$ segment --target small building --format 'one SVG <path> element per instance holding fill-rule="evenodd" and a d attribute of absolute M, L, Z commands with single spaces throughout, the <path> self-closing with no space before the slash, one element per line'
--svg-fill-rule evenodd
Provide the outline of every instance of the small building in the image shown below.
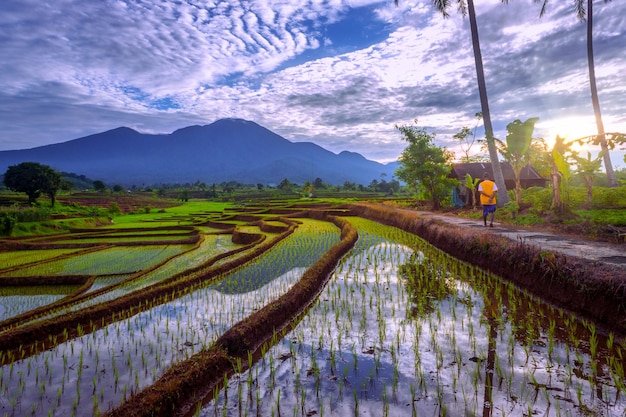
<path fill-rule="evenodd" d="M 470 174 L 474 178 L 482 179 L 486 171 L 494 179 L 491 163 L 487 162 L 476 162 L 474 163 L 456 163 L 452 165 L 452 169 L 449 175 L 450 177 L 458 179 L 462 186 L 458 191 L 462 200 L 465 201 L 466 194 L 466 190 L 464 186 L 466 174 Z M 544 178 L 529 164 L 522 169 L 520 175 L 520 180 L 522 188 L 527 188 L 535 186 L 541 187 L 545 187 L 548 181 Z M 509 162 L 502 162 L 500 163 L 507 190 L 515 190 L 515 175 L 512 166 Z"/>
<path fill-rule="evenodd" d="M 493 171 L 490 163 L 482 162 L 475 163 L 457 163 L 452 165 L 451 177 L 458 179 L 461 183 L 465 183 L 465 176 L 469 173 L 474 178 L 478 178 L 482 179 L 485 172 L 489 173 L 493 180 Z M 522 170 L 520 174 L 520 179 L 522 188 L 528 188 L 534 186 L 545 187 L 548 180 L 544 178 L 531 166 L 527 165 Z M 515 188 L 515 177 L 513 169 L 509 162 L 501 162 L 500 164 L 507 189 L 511 190 Z"/>

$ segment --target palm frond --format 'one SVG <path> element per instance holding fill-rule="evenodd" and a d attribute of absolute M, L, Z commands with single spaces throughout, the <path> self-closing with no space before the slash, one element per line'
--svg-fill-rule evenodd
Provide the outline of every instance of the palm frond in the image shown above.
<path fill-rule="evenodd" d="M 543 17 L 547 10 L 547 5 L 549 0 L 543 0 L 540 12 L 540 18 Z M 540 0 L 533 0 L 534 3 L 538 3 L 542 1 Z"/>
<path fill-rule="evenodd" d="M 586 10 L 584 4 L 584 0 L 575 0 L 575 4 L 576 14 L 578 18 L 581 22 L 586 20 Z"/>
<path fill-rule="evenodd" d="M 464 17 L 467 15 L 467 5 L 466 0 L 457 0 L 457 9 L 460 14 Z"/>
<path fill-rule="evenodd" d="M 447 10 L 449 6 L 449 0 L 432 0 L 433 5 L 437 11 L 441 13 L 444 18 L 450 17 L 449 16 L 449 14 Z"/>

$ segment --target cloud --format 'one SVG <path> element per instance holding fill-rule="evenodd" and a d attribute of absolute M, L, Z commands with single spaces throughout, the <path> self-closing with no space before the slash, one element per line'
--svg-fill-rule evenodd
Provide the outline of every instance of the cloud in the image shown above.
<path fill-rule="evenodd" d="M 169 132 L 190 124 L 206 124 L 225 116 L 251 119 L 291 140 L 311 140 L 333 151 L 352 150 L 381 161 L 393 160 L 405 146 L 393 125 L 411 123 L 417 118 L 420 124 L 437 133 L 437 142 L 451 146 L 451 136 L 463 126 L 475 126 L 474 114 L 480 110 L 468 20 L 452 9 L 446 20 L 427 1 L 401 1 L 397 8 L 389 1 L 296 0 L 158 1 L 109 1 L 103 2 L 6 0 L 0 18 L 0 110 L 0 149 L 16 149 L 58 142 L 125 125 L 147 133 Z M 591 122 L 581 125 L 581 136 L 595 131 L 589 95 L 585 24 L 578 21 L 570 4 L 551 2 L 545 17 L 539 18 L 539 5 L 491 0 L 476 4 L 490 106 L 497 137 L 504 137 L 506 125 L 515 119 L 538 116 L 537 135 L 554 135 L 561 120 L 574 117 Z M 615 2 L 595 5 L 594 34 L 596 76 L 607 131 L 626 130 L 626 87 L 623 78 L 626 18 Z"/>

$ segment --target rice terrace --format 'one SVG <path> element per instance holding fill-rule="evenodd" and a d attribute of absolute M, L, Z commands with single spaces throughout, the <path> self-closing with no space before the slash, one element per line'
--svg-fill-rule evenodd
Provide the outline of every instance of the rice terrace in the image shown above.
<path fill-rule="evenodd" d="M 0 414 L 4 416 L 443 416 L 623 416 L 626 412 L 626 350 L 625 289 L 610 267 L 572 259 L 483 232 L 470 234 L 382 203 L 269 200 L 243 205 L 194 201 L 156 211 L 115 216 L 112 222 L 53 234 L 12 237 L 0 240 Z"/>

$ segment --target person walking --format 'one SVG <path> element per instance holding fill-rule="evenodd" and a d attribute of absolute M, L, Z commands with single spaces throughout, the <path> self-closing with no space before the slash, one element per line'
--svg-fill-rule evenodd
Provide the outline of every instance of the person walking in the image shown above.
<path fill-rule="evenodd" d="M 487 227 L 487 217 L 490 216 L 490 222 L 489 226 L 493 228 L 493 221 L 495 216 L 496 206 L 496 196 L 498 189 L 496 184 L 490 178 L 489 173 L 485 173 L 483 177 L 483 181 L 480 182 L 478 186 L 478 191 L 480 195 L 480 201 L 483 208 L 483 216 L 484 226 Z"/>

